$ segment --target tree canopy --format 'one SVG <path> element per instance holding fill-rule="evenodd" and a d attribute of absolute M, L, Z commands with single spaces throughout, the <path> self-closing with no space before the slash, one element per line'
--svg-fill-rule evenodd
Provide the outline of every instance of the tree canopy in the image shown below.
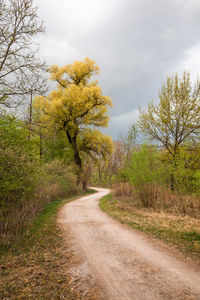
<path fill-rule="evenodd" d="M 142 131 L 156 141 L 163 145 L 169 153 L 173 168 L 175 168 L 175 159 L 178 154 L 180 146 L 189 139 L 194 139 L 199 138 L 200 128 L 200 84 L 198 80 L 193 88 L 192 86 L 189 73 L 184 72 L 182 78 L 178 78 L 177 74 L 167 77 L 167 81 L 162 86 L 159 95 L 160 102 L 156 105 L 153 102 L 148 105 L 147 111 L 140 111 L 140 115 L 138 124 Z M 172 188 L 173 190 L 173 182 L 171 182 Z"/>
<path fill-rule="evenodd" d="M 77 165 L 81 170 L 82 167 L 82 157 L 85 155 L 89 155 L 94 158 L 99 155 L 106 156 L 106 153 L 112 152 L 112 141 L 110 137 L 104 135 L 94 127 L 104 127 L 108 126 L 109 117 L 108 114 L 108 108 L 112 106 L 112 100 L 107 96 L 103 96 L 101 89 L 97 81 L 91 81 L 91 77 L 99 73 L 99 69 L 93 60 L 86 58 L 82 61 L 75 61 L 74 64 L 70 64 L 63 67 L 53 66 L 50 69 L 50 78 L 57 83 L 57 89 L 53 91 L 46 97 L 41 96 L 36 98 L 35 103 L 36 107 L 43 111 L 43 119 L 47 122 L 51 122 L 55 124 L 57 128 L 64 131 L 71 146 L 74 154 L 74 158 Z"/>

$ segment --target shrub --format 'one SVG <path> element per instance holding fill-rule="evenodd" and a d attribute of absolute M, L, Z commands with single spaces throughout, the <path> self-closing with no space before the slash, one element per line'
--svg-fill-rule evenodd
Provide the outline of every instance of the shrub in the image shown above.
<path fill-rule="evenodd" d="M 198 194 L 200 184 L 199 175 L 198 163 L 192 164 L 195 160 L 191 158 L 191 153 L 182 149 L 176 160 L 176 170 L 175 174 L 176 186 L 177 187 L 176 192 L 172 193 L 169 188 L 170 165 L 164 151 L 157 151 L 156 147 L 152 147 L 144 145 L 137 151 L 133 152 L 131 159 L 119 173 L 119 179 L 124 181 L 127 183 L 118 183 L 114 188 L 114 192 L 113 196 L 117 198 L 123 198 L 123 201 L 132 199 L 132 204 L 141 207 L 150 207 L 156 210 L 165 210 L 171 212 L 175 212 L 183 214 L 188 214 L 197 217 L 199 216 L 200 206 L 200 200 Z M 196 192 L 196 195 L 191 192 Z M 131 183 L 132 189 L 130 186 Z"/>
<path fill-rule="evenodd" d="M 165 172 L 161 164 L 159 157 L 159 153 L 155 146 L 151 146 L 143 145 L 138 151 L 133 152 L 130 162 L 121 170 L 119 174 L 119 178 L 124 178 L 135 186 L 139 186 L 147 183 L 158 182 L 162 182 L 165 178 Z"/>
<path fill-rule="evenodd" d="M 56 200 L 78 190 L 76 183 L 77 179 L 72 166 L 66 166 L 63 160 L 54 160 L 46 164 L 40 161 L 36 144 L 32 140 L 28 139 L 28 131 L 24 128 L 23 123 L 10 116 L 1 116 L 0 119 L 0 244 L 6 244 L 18 238 L 21 232 L 25 230 L 32 221 L 35 215 L 39 213 L 47 203 Z"/>
<path fill-rule="evenodd" d="M 1 206 L 0 217 L 0 244 L 7 244 L 18 238 L 22 232 L 28 229 L 34 217 L 43 209 L 45 205 L 53 201 L 57 201 L 70 194 L 78 192 L 77 181 L 76 175 L 74 175 L 73 168 L 69 166 L 65 166 L 61 161 L 56 160 L 44 165 L 39 169 L 37 169 L 37 176 L 33 184 L 28 176 L 26 182 L 24 180 L 23 184 L 29 184 L 26 190 L 24 193 L 22 188 L 15 190 L 15 193 L 7 192 L 7 199 L 4 205 Z"/>
<path fill-rule="evenodd" d="M 37 167 L 40 165 L 35 155 L 34 148 L 31 142 L 27 140 L 26 130 L 23 128 L 21 123 L 13 118 L 5 116 L 7 117 L 0 118 L 0 209 L 5 208 L 10 206 L 11 204 L 20 200 L 22 195 L 24 198 L 33 191 L 36 185 L 36 179 Z"/>

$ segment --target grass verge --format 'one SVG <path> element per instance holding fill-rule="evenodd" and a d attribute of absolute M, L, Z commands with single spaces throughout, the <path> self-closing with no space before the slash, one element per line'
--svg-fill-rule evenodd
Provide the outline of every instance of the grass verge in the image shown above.
<path fill-rule="evenodd" d="M 17 299 L 80 299 L 80 295 L 76 294 L 70 283 L 70 278 L 67 272 L 73 261 L 73 254 L 68 246 L 66 241 L 64 242 L 61 230 L 57 224 L 56 219 L 58 210 L 65 204 L 77 198 L 77 195 L 66 199 L 52 202 L 44 208 L 44 209 L 35 220 L 31 229 L 19 242 L 14 244 L 8 249 L 5 248 L 1 249 L 0 258 L 0 299 L 8 300 Z M 91 190 L 78 196 L 82 196 L 95 192 Z"/>
<path fill-rule="evenodd" d="M 143 208 L 139 209 L 134 207 L 130 201 L 117 200 L 113 199 L 111 193 L 100 200 L 100 206 L 102 210 L 106 212 L 113 217 L 121 222 L 121 223 L 126 224 L 135 229 L 137 229 L 155 237 L 159 238 L 165 242 L 175 246 L 180 250 L 190 256 L 195 258 L 200 261 L 200 220 L 198 219 L 187 216 L 177 216 L 169 214 L 162 212 L 159 213 L 152 210 Z"/>

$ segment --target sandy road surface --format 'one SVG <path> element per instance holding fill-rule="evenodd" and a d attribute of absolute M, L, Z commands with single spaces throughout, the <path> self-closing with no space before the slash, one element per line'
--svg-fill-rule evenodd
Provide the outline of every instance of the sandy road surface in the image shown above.
<path fill-rule="evenodd" d="M 106 189 L 95 188 L 99 193 L 78 199 L 64 206 L 59 216 L 59 221 L 62 225 L 64 229 L 69 231 L 80 254 L 84 259 L 85 263 L 89 265 L 92 275 L 100 284 L 101 288 L 105 291 L 105 299 L 123 300 L 134 299 L 200 299 L 200 269 L 184 261 L 177 256 L 166 247 L 152 240 L 146 236 L 124 226 L 115 221 L 101 210 L 98 205 L 99 199 L 110 192 Z M 84 273 L 84 268 L 80 271 Z"/>

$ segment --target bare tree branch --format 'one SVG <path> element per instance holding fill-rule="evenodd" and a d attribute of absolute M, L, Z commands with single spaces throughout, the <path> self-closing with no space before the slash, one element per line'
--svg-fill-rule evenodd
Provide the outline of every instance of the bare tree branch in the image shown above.
<path fill-rule="evenodd" d="M 27 81 L 26 79 L 31 77 L 36 77 L 46 69 L 45 63 L 40 61 L 40 60 L 37 56 L 38 46 L 34 41 L 35 36 L 41 33 L 44 33 L 44 28 L 43 24 L 39 19 L 37 13 L 37 7 L 33 7 L 33 0 L 0 0 L 0 104 L 6 105 L 8 107 L 15 105 L 21 102 L 21 98 L 12 96 L 28 95 L 32 89 L 31 81 Z M 35 92 L 39 90 L 40 83 L 39 86 L 35 90 Z"/>

